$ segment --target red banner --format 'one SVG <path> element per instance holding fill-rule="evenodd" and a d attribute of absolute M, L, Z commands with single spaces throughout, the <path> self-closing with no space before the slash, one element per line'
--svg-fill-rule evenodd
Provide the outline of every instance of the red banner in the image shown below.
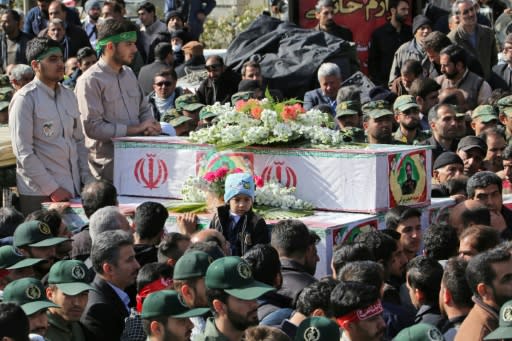
<path fill-rule="evenodd" d="M 356 45 L 361 65 L 361 71 L 367 74 L 368 46 L 374 29 L 386 23 L 389 14 L 387 10 L 388 3 L 387 0 L 338 0 L 335 4 L 335 22 L 352 30 L 354 41 Z M 299 20 L 298 25 L 304 28 L 314 28 L 318 23 L 315 17 L 315 6 L 318 0 L 298 0 L 299 16 Z"/>

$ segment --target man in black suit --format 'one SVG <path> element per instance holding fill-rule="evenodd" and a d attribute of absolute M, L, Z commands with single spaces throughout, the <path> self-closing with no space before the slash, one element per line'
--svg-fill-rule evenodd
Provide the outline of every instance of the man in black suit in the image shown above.
<path fill-rule="evenodd" d="M 337 103 L 336 99 L 339 88 L 340 89 L 342 81 L 341 71 L 337 65 L 333 63 L 323 63 L 319 68 L 317 74 L 320 87 L 316 89 L 306 92 L 304 96 L 304 107 L 307 111 L 317 106 L 323 104 L 328 105 L 331 109 L 332 116 L 335 117 Z"/>
<path fill-rule="evenodd" d="M 172 46 L 170 43 L 162 42 L 157 45 L 154 50 L 155 60 L 153 63 L 144 66 L 139 70 L 138 80 L 143 90 L 146 95 L 150 94 L 153 90 L 153 82 L 156 75 L 160 72 L 166 69 L 172 69 L 174 59 L 172 51 Z"/>
<path fill-rule="evenodd" d="M 88 303 L 82 316 L 81 321 L 86 330 L 87 339 L 98 341 L 104 341 L 119 340 L 124 328 L 124 320 L 129 314 L 129 306 L 130 298 L 124 290 L 135 282 L 138 271 L 140 267 L 135 258 L 132 236 L 126 232 L 118 230 L 111 230 L 100 233 L 93 243 L 91 253 L 91 259 L 96 276 L 92 284 L 94 290 L 90 291 Z"/>
<path fill-rule="evenodd" d="M 502 57 L 506 63 L 499 63 L 493 66 L 492 69 L 491 77 L 489 82 L 492 88 L 495 89 L 512 90 L 512 33 L 506 36 L 503 47 L 502 53 Z"/>

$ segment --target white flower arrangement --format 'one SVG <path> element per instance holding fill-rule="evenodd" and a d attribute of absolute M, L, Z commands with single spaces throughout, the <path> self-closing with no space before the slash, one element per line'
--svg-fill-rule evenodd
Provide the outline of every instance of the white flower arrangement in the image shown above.
<path fill-rule="evenodd" d="M 293 187 L 286 187 L 276 180 L 266 181 L 263 187 L 256 189 L 255 196 L 255 204 L 263 206 L 277 207 L 286 210 L 292 209 L 307 210 L 311 210 L 315 207 L 310 203 L 298 198 L 294 194 L 297 188 Z"/>

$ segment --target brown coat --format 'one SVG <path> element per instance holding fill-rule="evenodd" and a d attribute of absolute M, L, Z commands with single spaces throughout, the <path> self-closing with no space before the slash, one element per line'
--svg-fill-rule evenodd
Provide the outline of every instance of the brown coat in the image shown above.
<path fill-rule="evenodd" d="M 474 306 L 464 321 L 461 325 L 455 338 L 455 341 L 480 341 L 492 331 L 498 328 L 499 324 L 499 316 L 496 310 L 484 304 L 478 298 L 473 298 L 475 304 Z"/>

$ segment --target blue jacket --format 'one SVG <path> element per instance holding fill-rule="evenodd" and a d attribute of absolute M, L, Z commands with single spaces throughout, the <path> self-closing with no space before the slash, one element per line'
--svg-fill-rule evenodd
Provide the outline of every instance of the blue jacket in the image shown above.
<path fill-rule="evenodd" d="M 306 92 L 304 96 L 304 105 L 303 105 L 305 110 L 309 110 L 318 105 L 323 104 L 331 106 L 331 108 L 333 116 L 335 116 L 335 106 L 337 105 L 334 105 L 334 109 L 331 105 L 331 100 L 328 96 L 324 95 L 321 89 L 322 88 L 317 88 L 317 89 Z"/>

